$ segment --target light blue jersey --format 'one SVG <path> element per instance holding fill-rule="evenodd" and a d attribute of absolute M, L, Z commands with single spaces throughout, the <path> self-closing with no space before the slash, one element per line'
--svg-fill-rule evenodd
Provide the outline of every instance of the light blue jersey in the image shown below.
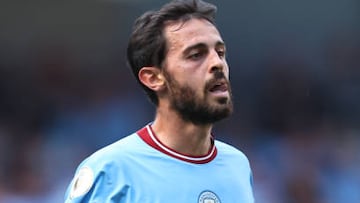
<path fill-rule="evenodd" d="M 82 162 L 78 168 L 75 176 L 68 189 L 65 199 L 66 203 L 181 203 L 254 203 L 251 179 L 251 171 L 248 160 L 243 153 L 233 147 L 219 141 L 215 141 L 212 148 L 206 156 L 197 157 L 181 154 L 165 146 L 157 139 L 149 125 L 139 131 L 116 142 L 98 151 Z"/>

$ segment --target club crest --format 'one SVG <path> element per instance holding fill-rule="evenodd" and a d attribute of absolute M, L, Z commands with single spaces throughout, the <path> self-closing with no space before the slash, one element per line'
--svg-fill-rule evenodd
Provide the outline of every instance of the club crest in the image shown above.
<path fill-rule="evenodd" d="M 219 198 L 218 198 L 216 194 L 210 191 L 203 191 L 199 196 L 198 203 L 221 203 Z"/>

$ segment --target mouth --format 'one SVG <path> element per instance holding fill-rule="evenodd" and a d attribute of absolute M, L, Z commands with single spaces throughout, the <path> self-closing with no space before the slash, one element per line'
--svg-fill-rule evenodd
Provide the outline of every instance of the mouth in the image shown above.
<path fill-rule="evenodd" d="M 215 93 L 227 92 L 228 91 L 228 87 L 226 83 L 221 81 L 219 82 L 217 82 L 209 88 L 209 91 Z"/>

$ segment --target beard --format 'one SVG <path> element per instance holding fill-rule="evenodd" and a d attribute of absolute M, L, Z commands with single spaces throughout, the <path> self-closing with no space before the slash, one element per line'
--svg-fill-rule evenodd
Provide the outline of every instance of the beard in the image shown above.
<path fill-rule="evenodd" d="M 212 124 L 229 116 L 230 116 L 233 111 L 233 107 L 231 91 L 230 85 L 228 80 L 226 80 L 229 93 L 229 98 L 219 98 L 216 102 L 216 104 L 211 104 L 208 100 L 209 88 L 215 83 L 219 80 L 226 78 L 222 72 L 217 72 L 214 74 L 214 78 L 206 82 L 203 97 L 198 96 L 195 90 L 191 86 L 187 85 L 181 86 L 171 75 L 164 71 L 164 77 L 166 78 L 170 101 L 170 107 L 176 111 L 181 117 L 184 121 L 188 121 L 196 125 L 205 125 Z"/>

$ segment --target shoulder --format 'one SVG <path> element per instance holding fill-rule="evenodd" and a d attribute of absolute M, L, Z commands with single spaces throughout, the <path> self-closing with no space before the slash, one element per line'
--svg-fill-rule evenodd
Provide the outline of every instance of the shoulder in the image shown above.
<path fill-rule="evenodd" d="M 215 139 L 215 144 L 219 151 L 220 150 L 228 153 L 232 153 L 245 156 L 243 152 L 237 148 L 233 146 L 222 141 L 216 140 Z"/>
<path fill-rule="evenodd" d="M 109 192 L 114 191 L 121 191 L 126 181 L 126 175 L 127 167 L 132 164 L 128 164 L 131 160 L 131 153 L 134 153 L 140 146 L 142 142 L 135 132 L 134 133 L 124 138 L 97 151 L 84 160 L 78 167 L 72 180 L 67 190 L 66 195 L 67 202 L 75 202 L 80 201 L 86 195 L 90 199 L 96 196 L 100 198 L 104 195 L 104 199 Z"/>
<path fill-rule="evenodd" d="M 215 140 L 215 144 L 217 148 L 218 152 L 218 155 L 221 156 L 248 163 L 249 162 L 247 156 L 239 149 L 231 145 L 221 141 L 217 140 Z"/>
<path fill-rule="evenodd" d="M 126 160 L 126 159 L 130 153 L 136 152 L 139 147 L 141 147 L 142 142 L 138 135 L 135 133 L 121 139 L 116 142 L 102 148 L 92 154 L 83 161 L 80 166 L 86 165 L 87 166 L 91 168 L 97 167 L 116 162 L 120 162 Z"/>
<path fill-rule="evenodd" d="M 133 154 L 138 152 L 142 148 L 141 144 L 143 144 L 141 140 L 137 134 L 134 133 L 130 135 L 121 139 L 114 143 L 100 149 L 89 156 L 80 163 L 75 173 L 75 175 L 79 174 L 84 168 L 93 173 L 95 177 L 100 174 L 105 174 L 108 176 L 116 176 L 121 175 L 119 169 L 122 168 L 122 171 L 125 170 L 131 160 L 131 157 L 133 157 Z"/>

